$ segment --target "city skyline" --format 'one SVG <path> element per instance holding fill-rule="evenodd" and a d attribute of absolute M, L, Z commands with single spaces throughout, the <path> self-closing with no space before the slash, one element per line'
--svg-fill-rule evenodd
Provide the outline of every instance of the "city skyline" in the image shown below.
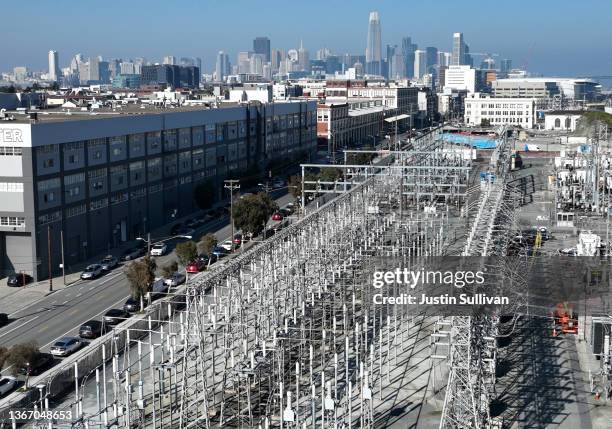
<path fill-rule="evenodd" d="M 298 47 L 302 38 L 307 51 L 314 52 L 325 47 L 335 54 L 364 54 L 367 44 L 367 29 L 369 12 L 377 11 L 381 22 L 381 44 L 400 44 L 403 37 L 410 37 L 421 48 L 432 46 L 447 52 L 452 51 L 452 34 L 462 31 L 473 52 L 494 52 L 505 58 L 513 58 L 515 67 L 525 67 L 532 72 L 553 75 L 611 74 L 612 59 L 596 53 L 606 51 L 611 32 L 603 22 L 604 12 L 596 14 L 588 22 L 579 16 L 573 16 L 572 28 L 584 28 L 580 31 L 564 31 L 562 23 L 569 18 L 562 14 L 562 7 L 551 10 L 538 6 L 530 6 L 530 13 L 520 15 L 519 11 L 504 11 L 504 20 L 486 18 L 482 2 L 457 5 L 447 2 L 440 3 L 452 17 L 434 15 L 430 7 L 419 5 L 393 5 L 362 2 L 355 4 L 347 13 L 350 18 L 339 21 L 331 19 L 339 5 L 324 5 L 329 12 L 318 21 L 317 28 L 324 28 L 327 23 L 333 31 L 309 32 L 307 15 L 317 9 L 316 4 L 306 12 L 304 19 L 275 22 L 273 26 L 267 24 L 274 19 L 273 4 L 257 8 L 255 15 L 232 12 L 232 34 L 219 39 L 218 34 L 224 27 L 211 22 L 205 27 L 194 23 L 201 15 L 214 12 L 216 16 L 221 16 L 232 7 L 220 4 L 198 5 L 189 16 L 181 17 L 185 22 L 176 32 L 174 38 L 156 30 L 164 17 L 154 15 L 140 26 L 136 18 L 139 10 L 128 4 L 122 16 L 128 21 L 134 18 L 135 25 L 118 24 L 120 36 L 104 31 L 102 27 L 87 26 L 89 21 L 76 22 L 72 33 L 53 32 L 42 44 L 40 39 L 27 37 L 13 38 L 14 42 L 6 47 L 0 62 L 0 70 L 9 70 L 19 65 L 36 70 L 47 69 L 48 50 L 58 50 L 60 67 L 65 67 L 76 53 L 81 52 L 86 57 L 100 54 L 105 58 L 125 58 L 145 57 L 159 63 L 166 55 L 203 57 L 203 71 L 209 73 L 214 70 L 217 53 L 222 50 L 234 59 L 238 52 L 252 49 L 252 41 L 260 35 L 269 38 L 272 49 L 288 49 Z M 3 9 L 15 16 L 37 13 L 43 22 L 55 19 L 62 8 L 44 4 L 22 5 L 10 4 Z M 18 31 L 16 22 L 7 22 L 0 31 L 0 38 L 9 39 Z M 94 4 L 91 11 L 102 18 L 112 12 Z M 550 18 L 544 22 L 532 16 L 536 14 L 539 9 Z M 401 19 L 406 16 L 428 16 L 432 19 Z M 599 9 L 612 9 L 612 5 L 599 5 Z M 194 5 L 190 2 L 180 2 L 186 7 Z M 70 2 L 60 2 L 68 7 Z"/>

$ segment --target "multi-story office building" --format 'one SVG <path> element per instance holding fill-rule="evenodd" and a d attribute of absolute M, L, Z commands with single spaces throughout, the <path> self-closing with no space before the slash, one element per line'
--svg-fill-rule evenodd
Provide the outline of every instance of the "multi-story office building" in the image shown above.
<path fill-rule="evenodd" d="M 48 54 L 49 80 L 58 81 L 61 74 L 58 61 L 58 51 L 50 50 Z"/>
<path fill-rule="evenodd" d="M 496 97 L 514 97 L 537 98 L 551 98 L 558 94 L 566 99 L 581 101 L 597 101 L 601 95 L 601 85 L 594 81 L 589 79 L 561 78 L 553 78 L 540 77 L 536 78 L 497 79 L 493 84 L 493 90 Z"/>
<path fill-rule="evenodd" d="M 427 70 L 427 55 L 426 51 L 422 50 L 415 50 L 414 73 L 414 78 L 420 79 L 426 74 Z"/>
<path fill-rule="evenodd" d="M 366 73 L 374 75 L 380 75 L 381 73 L 382 49 L 380 17 L 377 11 L 370 12 L 368 26 L 367 44 L 365 54 L 365 59 Z"/>
<path fill-rule="evenodd" d="M 200 72 L 198 68 L 194 66 L 182 66 L 165 64 L 161 65 L 154 65 L 142 66 L 141 77 L 141 85 L 155 85 L 170 86 L 176 88 L 195 88 L 199 87 Z"/>
<path fill-rule="evenodd" d="M 518 98 L 494 98 L 488 95 L 477 93 L 467 94 L 465 101 L 465 109 L 464 122 L 469 125 L 476 126 L 480 126 L 484 121 L 494 126 L 502 125 L 506 124 L 519 126 L 525 128 L 533 128 L 536 120 L 535 109 L 536 103 L 536 99 Z"/>
<path fill-rule="evenodd" d="M 259 54 L 264 56 L 264 62 L 270 62 L 271 60 L 270 39 L 267 37 L 256 37 L 253 41 L 253 50 L 255 54 Z"/>
<path fill-rule="evenodd" d="M 240 178 L 240 172 L 255 166 L 262 168 L 275 159 L 290 159 L 312 152 L 316 145 L 316 101 L 299 101 L 268 104 L 234 105 L 213 109 L 183 107 L 165 110 L 143 108 L 139 105 L 123 108 L 121 112 L 97 110 L 95 115 L 77 110 L 68 113 L 47 111 L 35 118 L 16 112 L 9 112 L 18 119 L 0 122 L 0 273 L 27 272 L 39 279 L 48 277 L 49 267 L 57 274 L 61 260 L 61 235 L 63 239 L 65 264 L 69 266 L 109 250 L 123 242 L 171 222 L 196 210 L 193 193 L 196 185 L 208 181 L 221 193 L 225 177 Z"/>
<path fill-rule="evenodd" d="M 138 74 L 123 74 L 119 73 L 112 80 L 112 86 L 116 88 L 127 88 L 136 89 L 140 87 L 141 81 L 141 76 Z"/>

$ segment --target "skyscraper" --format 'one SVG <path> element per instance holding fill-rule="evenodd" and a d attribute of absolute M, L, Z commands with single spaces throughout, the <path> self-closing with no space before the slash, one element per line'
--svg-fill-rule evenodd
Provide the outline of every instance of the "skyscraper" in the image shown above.
<path fill-rule="evenodd" d="M 373 74 L 380 74 L 381 72 L 382 49 L 381 34 L 381 27 L 379 15 L 377 11 L 371 11 L 369 17 L 367 43 L 365 55 L 366 57 L 366 73 Z"/>
<path fill-rule="evenodd" d="M 411 37 L 403 37 L 402 40 L 402 48 L 401 52 L 405 63 L 404 67 L 405 73 L 405 77 L 409 78 L 413 77 L 415 56 L 414 53 L 417 49 L 417 45 L 412 43 Z"/>
<path fill-rule="evenodd" d="M 271 57 L 270 46 L 270 39 L 267 37 L 256 37 L 253 41 L 253 50 L 255 54 L 259 54 L 264 55 L 265 62 L 269 62 Z"/>
<path fill-rule="evenodd" d="M 415 50 L 414 73 L 414 78 L 421 79 L 427 72 L 427 54 L 425 50 Z"/>
<path fill-rule="evenodd" d="M 303 41 L 300 41 L 300 47 L 298 50 L 298 64 L 301 72 L 302 71 L 309 71 L 310 69 L 310 64 L 309 53 L 303 46 Z"/>
<path fill-rule="evenodd" d="M 176 63 L 176 57 L 175 57 L 171 55 L 169 56 L 165 56 L 163 59 L 163 64 L 171 65 L 175 65 Z"/>
<path fill-rule="evenodd" d="M 223 82 L 225 78 L 229 73 L 230 67 L 228 55 L 223 52 L 224 51 L 219 51 L 217 56 L 215 72 L 216 81 Z"/>
<path fill-rule="evenodd" d="M 48 54 L 49 80 L 58 81 L 60 75 L 60 71 L 58 63 L 58 51 L 50 50 Z"/>
<path fill-rule="evenodd" d="M 465 44 L 463 36 L 463 33 L 454 33 L 453 38 L 453 47 L 452 52 L 451 65 L 465 65 Z"/>
<path fill-rule="evenodd" d="M 426 47 L 427 65 L 426 64 L 427 73 L 435 73 L 435 69 L 438 64 L 438 49 L 434 47 Z"/>

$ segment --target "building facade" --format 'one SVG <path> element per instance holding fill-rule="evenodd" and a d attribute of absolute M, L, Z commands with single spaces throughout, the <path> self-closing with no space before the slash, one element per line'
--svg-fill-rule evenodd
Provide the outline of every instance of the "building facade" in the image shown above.
<path fill-rule="evenodd" d="M 224 178 L 239 178 L 241 172 L 252 167 L 264 168 L 271 160 L 292 159 L 313 152 L 316 146 L 316 102 L 301 101 L 205 109 L 200 108 L 142 109 L 138 105 L 133 112 L 97 112 L 96 116 L 76 110 L 70 115 L 63 112 L 40 115 L 38 120 L 29 120 L 26 115 L 15 113 L 17 120 L 0 122 L 0 275 L 25 272 L 39 279 L 48 277 L 49 267 L 57 275 L 61 259 L 61 235 L 63 239 L 65 265 L 69 266 L 112 249 L 116 246 L 197 210 L 193 195 L 194 186 L 208 180 L 220 194 Z"/>
<path fill-rule="evenodd" d="M 464 122 L 468 125 L 473 126 L 481 126 L 483 122 L 495 126 L 507 124 L 512 125 L 519 126 L 523 128 L 533 128 L 536 121 L 536 116 L 535 111 L 536 103 L 536 99 L 514 98 L 494 98 L 484 94 L 479 93 L 467 94 L 464 102 L 465 106 Z"/>
<path fill-rule="evenodd" d="M 560 111 L 550 111 L 545 113 L 545 130 L 568 131 L 572 132 L 576 130 L 579 120 L 583 115 L 585 111 L 579 111 L 564 110 Z"/>

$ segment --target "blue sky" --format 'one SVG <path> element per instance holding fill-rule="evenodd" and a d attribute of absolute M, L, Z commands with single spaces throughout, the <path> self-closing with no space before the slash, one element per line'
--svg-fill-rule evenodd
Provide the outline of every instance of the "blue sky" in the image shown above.
<path fill-rule="evenodd" d="M 612 28 L 609 24 L 612 8 L 610 0 L 516 0 L 498 5 L 492 0 L 419 0 L 371 1 L 351 0 L 263 1 L 171 0 L 73 1 L 63 0 L 21 0 L 3 4 L 0 9 L 4 18 L 0 27 L 0 71 L 19 65 L 40 69 L 46 68 L 47 51 L 52 48 L 60 52 L 60 64 L 64 67 L 75 53 L 80 52 L 86 56 L 101 55 L 107 58 L 125 58 L 143 56 L 155 61 L 166 55 L 202 57 L 204 71 L 213 70 L 216 51 L 225 50 L 234 64 L 237 51 L 251 49 L 253 37 L 262 35 L 270 37 L 272 46 L 286 49 L 298 46 L 301 38 L 313 57 L 317 48 L 328 47 L 335 53 L 364 53 L 369 10 L 378 10 L 381 18 L 383 44 L 399 44 L 402 36 L 411 36 L 420 47 L 435 46 L 442 50 L 450 50 L 453 31 L 462 31 L 472 52 L 493 52 L 512 59 L 515 66 L 527 65 L 530 71 L 559 76 L 612 74 Z"/>

